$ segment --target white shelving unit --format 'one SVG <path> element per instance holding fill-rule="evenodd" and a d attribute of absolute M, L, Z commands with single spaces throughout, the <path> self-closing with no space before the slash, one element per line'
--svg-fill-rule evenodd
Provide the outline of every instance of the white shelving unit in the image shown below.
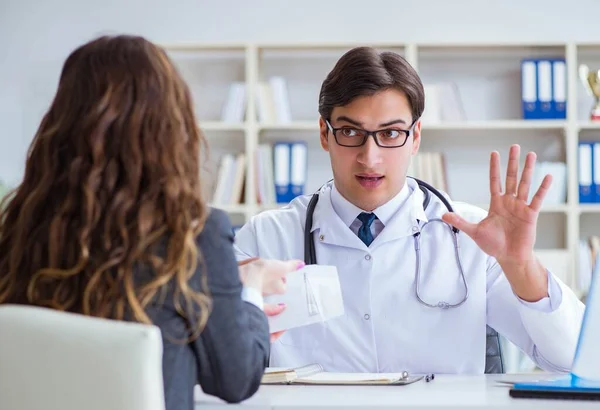
<path fill-rule="evenodd" d="M 247 175 L 253 176 L 256 168 L 254 157 L 257 144 L 279 140 L 304 140 L 308 142 L 309 166 L 306 191 L 310 193 L 331 177 L 328 156 L 320 148 L 318 137 L 318 93 L 322 82 L 339 57 L 353 46 L 367 45 L 400 53 L 417 69 L 424 83 L 440 80 L 457 84 L 468 120 L 455 122 L 423 123 L 422 150 L 433 149 L 444 152 L 447 158 L 448 190 L 453 199 L 473 203 L 486 209 L 488 200 L 488 176 L 489 152 L 495 149 L 501 153 L 504 168 L 510 143 L 519 143 L 522 147 L 522 160 L 526 151 L 533 150 L 538 154 L 538 161 L 560 161 L 567 164 L 567 201 L 563 204 L 547 204 L 540 215 L 537 249 L 543 254 L 567 255 L 569 267 L 574 268 L 564 280 L 575 289 L 579 240 L 600 231 L 600 204 L 578 204 L 577 144 L 581 137 L 600 140 L 600 123 L 589 122 L 588 116 L 593 101 L 586 93 L 578 77 L 577 66 L 584 62 L 600 68 L 600 44 L 558 43 L 521 44 L 451 44 L 387 42 L 383 43 L 215 44 L 189 44 L 164 46 L 181 70 L 192 90 L 201 127 L 207 136 L 210 148 L 210 160 L 206 164 L 209 180 L 214 180 L 218 158 L 224 152 L 247 153 Z M 524 58 L 541 56 L 566 58 L 568 81 L 567 119 L 563 120 L 521 120 L 520 60 Z M 292 121 L 286 124 L 258 122 L 256 96 L 258 83 L 273 75 L 286 77 L 292 116 Z M 234 81 L 244 81 L 247 87 L 247 106 L 245 120 L 240 123 L 224 123 L 220 121 L 220 111 L 226 98 L 229 85 Z M 222 207 L 231 214 L 234 223 L 242 224 L 258 212 L 278 206 L 257 204 L 254 177 L 246 178 L 245 204 Z"/>

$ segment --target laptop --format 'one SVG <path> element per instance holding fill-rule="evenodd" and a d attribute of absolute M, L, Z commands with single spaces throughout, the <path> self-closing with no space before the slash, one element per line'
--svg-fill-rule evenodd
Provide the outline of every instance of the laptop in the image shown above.
<path fill-rule="evenodd" d="M 510 396 L 517 398 L 564 399 L 591 400 L 600 400 L 600 272 L 593 275 L 589 291 L 571 373 L 567 375 L 553 379 L 516 383 L 510 390 Z"/>

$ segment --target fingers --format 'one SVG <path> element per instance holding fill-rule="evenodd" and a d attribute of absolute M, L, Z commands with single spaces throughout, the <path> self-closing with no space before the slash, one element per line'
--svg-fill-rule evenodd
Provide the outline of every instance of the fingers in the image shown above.
<path fill-rule="evenodd" d="M 455 213 L 447 213 L 442 216 L 442 220 L 451 225 L 455 227 L 469 236 L 472 237 L 475 235 L 477 228 L 477 224 L 471 223 L 467 221 Z"/>
<path fill-rule="evenodd" d="M 530 187 L 534 170 L 536 159 L 536 154 L 532 152 L 527 154 L 524 168 L 522 174 L 518 189 L 517 198 L 524 201 L 527 201 L 529 194 Z"/>
<path fill-rule="evenodd" d="M 288 268 L 287 272 L 290 272 L 301 269 L 306 265 L 304 261 L 302 260 L 292 259 L 294 260 L 289 260 L 284 262 L 287 264 Z"/>
<path fill-rule="evenodd" d="M 520 146 L 515 144 L 510 147 L 506 178 L 506 188 L 505 193 L 509 195 L 516 195 L 517 191 L 517 182 L 519 163 L 520 150 Z"/>
<path fill-rule="evenodd" d="M 298 270 L 305 266 L 305 262 L 301 260 L 296 259 L 284 261 L 278 260 L 261 259 L 258 263 L 260 264 L 260 270 L 264 276 L 263 295 L 283 294 L 286 290 L 286 275 L 291 272 Z"/>
<path fill-rule="evenodd" d="M 275 332 L 270 334 L 270 342 L 272 343 L 278 340 L 285 332 L 286 331 L 278 331 L 280 332 Z"/>
<path fill-rule="evenodd" d="M 536 193 L 533 197 L 530 206 L 531 209 L 537 212 L 539 212 L 542 206 L 543 201 L 551 185 L 552 181 L 552 176 L 548 174 L 544 178 L 541 184 Z"/>
<path fill-rule="evenodd" d="M 264 304 L 264 308 L 263 306 L 264 311 L 267 316 L 274 316 L 280 314 L 286 307 L 285 303 L 281 303 L 277 305 L 269 304 Z M 275 332 L 270 334 L 270 341 L 271 343 L 276 341 L 285 331 L 278 331 L 280 332 Z"/>
<path fill-rule="evenodd" d="M 490 193 L 492 197 L 495 196 L 500 195 L 502 191 L 501 183 L 500 166 L 500 157 L 498 152 L 495 151 L 491 153 L 490 162 L 490 168 L 489 172 L 490 182 Z"/>
<path fill-rule="evenodd" d="M 284 310 L 285 310 L 286 306 L 284 303 L 280 303 L 276 305 L 275 304 L 271 304 L 265 303 L 263 307 L 264 313 L 268 316 L 275 316 L 279 314 Z"/>
<path fill-rule="evenodd" d="M 238 261 L 238 266 L 243 266 L 252 262 L 257 261 L 255 260 L 261 259 L 258 257 L 253 257 L 240 261 Z"/>

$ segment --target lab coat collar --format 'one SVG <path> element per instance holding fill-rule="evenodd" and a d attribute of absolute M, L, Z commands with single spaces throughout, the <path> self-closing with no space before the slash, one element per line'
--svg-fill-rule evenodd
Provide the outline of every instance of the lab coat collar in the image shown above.
<path fill-rule="evenodd" d="M 349 228 L 335 211 L 333 207 L 331 198 L 333 183 L 331 182 L 319 190 L 319 200 L 316 206 L 313 216 L 313 221 L 311 233 L 319 229 L 319 236 L 314 238 L 315 241 L 358 249 L 366 249 L 366 245 Z"/>
<path fill-rule="evenodd" d="M 368 212 L 356 206 L 341 195 L 334 183 L 331 189 L 331 202 L 335 212 L 342 220 L 346 226 L 350 226 L 361 212 Z M 404 205 L 411 192 L 407 184 L 406 183 L 397 195 L 396 195 L 390 200 L 372 211 L 385 227 L 391 219 L 398 209 Z"/>
<path fill-rule="evenodd" d="M 420 231 L 420 222 L 427 222 L 428 219 L 423 208 L 424 195 L 415 180 L 411 178 L 406 178 L 406 185 L 410 193 L 408 198 L 404 205 L 397 209 L 380 234 L 374 240 L 371 245 L 371 248 L 375 248 L 387 242 L 395 240 L 402 237 L 413 235 Z"/>
<path fill-rule="evenodd" d="M 331 243 L 336 245 L 362 249 L 367 247 L 350 229 L 342 219 L 335 211 L 332 204 L 332 197 L 333 181 L 320 190 L 318 202 L 314 212 L 311 233 L 318 229 L 320 230 L 318 241 L 325 243 Z M 388 241 L 414 234 L 415 228 L 419 229 L 419 221 L 424 222 L 428 220 L 423 207 L 424 194 L 413 179 L 407 177 L 405 188 L 408 188 L 408 197 L 402 206 L 393 213 L 382 231 L 371 244 L 371 248 Z"/>

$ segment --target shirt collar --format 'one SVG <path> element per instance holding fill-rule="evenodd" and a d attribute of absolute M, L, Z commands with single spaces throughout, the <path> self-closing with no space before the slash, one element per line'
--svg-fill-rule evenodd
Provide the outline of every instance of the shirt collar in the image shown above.
<path fill-rule="evenodd" d="M 344 198 L 333 183 L 331 193 L 331 203 L 334 210 L 346 226 L 350 226 L 360 213 L 365 211 L 356 206 Z M 402 189 L 391 200 L 372 211 L 383 224 L 385 226 L 399 209 L 405 204 L 411 193 L 412 189 L 410 188 L 408 183 L 405 183 Z"/>

